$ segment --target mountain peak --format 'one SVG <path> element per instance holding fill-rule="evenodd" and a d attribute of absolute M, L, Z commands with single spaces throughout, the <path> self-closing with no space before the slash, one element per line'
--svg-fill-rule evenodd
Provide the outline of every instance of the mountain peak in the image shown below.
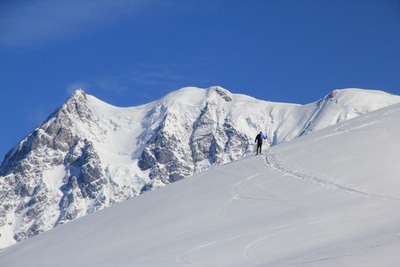
<path fill-rule="evenodd" d="M 392 95 L 380 90 L 365 89 L 355 88 L 345 88 L 341 89 L 336 89 L 332 91 L 326 95 L 326 98 L 330 98 L 348 96 L 365 96 L 369 95 L 370 96 L 374 95 L 387 96 L 391 97 L 394 95 Z"/>
<path fill-rule="evenodd" d="M 73 100 L 83 101 L 87 99 L 87 96 L 83 89 L 78 89 L 76 90 L 75 90 L 71 96 L 68 101 Z"/>
<path fill-rule="evenodd" d="M 357 109 L 368 109 L 370 110 L 377 109 L 381 106 L 387 106 L 392 104 L 397 103 L 400 98 L 399 96 L 389 94 L 383 91 L 377 90 L 372 90 L 353 88 L 347 88 L 343 89 L 337 89 L 332 91 L 321 100 L 332 102 L 343 105 L 351 107 Z"/>
<path fill-rule="evenodd" d="M 88 119 L 90 117 L 89 114 L 90 109 L 88 103 L 88 94 L 87 96 L 83 89 L 77 89 L 72 95 L 62 106 L 59 112 L 58 113 L 67 114 L 65 113 L 72 114 L 76 114 L 80 119 L 84 118 Z"/>
<path fill-rule="evenodd" d="M 213 86 L 208 88 L 209 93 L 213 93 L 214 92 L 221 97 L 227 102 L 231 102 L 232 100 L 232 94 L 227 90 L 219 86 Z"/>
<path fill-rule="evenodd" d="M 72 95 L 76 95 L 83 94 L 84 96 L 85 93 L 83 89 L 81 88 L 76 90 L 75 90 Z"/>

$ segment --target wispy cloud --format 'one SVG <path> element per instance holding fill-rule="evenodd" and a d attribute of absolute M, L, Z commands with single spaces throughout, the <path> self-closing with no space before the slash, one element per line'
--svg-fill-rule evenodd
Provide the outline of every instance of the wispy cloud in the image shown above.
<path fill-rule="evenodd" d="M 194 10 L 200 10 L 207 13 L 214 12 L 220 5 L 221 0 L 195 2 L 183 0 L 170 0 L 166 1 L 160 0 L 70 0 L 66 1 L 44 0 L 24 0 L 20 1 L 0 1 L 0 46 L 7 47 L 23 47 L 48 41 L 67 39 L 89 30 L 99 30 L 103 26 L 137 14 L 150 13 L 155 16 L 161 13 L 182 13 L 190 12 Z"/>
<path fill-rule="evenodd" d="M 66 91 L 67 95 L 72 95 L 76 90 L 81 89 L 85 90 L 86 91 L 90 91 L 89 86 L 87 83 L 81 82 L 76 82 L 67 86 L 67 87 Z"/>
<path fill-rule="evenodd" d="M 18 46 L 26 46 L 49 40 L 69 38 L 86 30 L 109 23 L 136 13 L 141 11 L 157 1 L 143 0 L 134 1 L 126 0 L 117 0 L 113 1 L 105 0 L 72 0 L 66 1 L 39 0 L 35 1 L 12 1 L 0 3 L 0 45 L 13 47 Z"/>

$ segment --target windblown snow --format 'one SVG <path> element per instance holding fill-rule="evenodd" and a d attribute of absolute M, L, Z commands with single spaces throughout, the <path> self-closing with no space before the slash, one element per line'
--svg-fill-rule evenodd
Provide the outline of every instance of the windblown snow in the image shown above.
<path fill-rule="evenodd" d="M 305 105 L 278 103 L 259 100 L 245 95 L 234 94 L 220 87 L 211 87 L 207 89 L 188 87 L 171 93 L 152 103 L 135 107 L 115 107 L 79 90 L 42 125 L 13 148 L 6 156 L 0 167 L 0 247 L 5 247 L 86 215 L 155 189 L 161 194 L 145 208 L 159 213 L 152 222 L 140 222 L 157 227 L 175 219 L 168 217 L 158 217 L 166 212 L 173 213 L 192 206 L 192 201 L 196 202 L 197 194 L 206 196 L 218 190 L 228 190 L 220 196 L 210 196 L 211 200 L 227 202 L 215 219 L 221 223 L 228 221 L 233 203 L 242 205 L 234 199 L 230 202 L 219 197 L 239 194 L 242 186 L 266 180 L 263 171 L 268 169 L 272 178 L 283 174 L 287 177 L 296 177 L 311 183 L 322 184 L 328 189 L 341 188 L 363 195 L 374 189 L 373 195 L 385 199 L 396 198 L 396 186 L 389 190 L 377 180 L 366 180 L 367 175 L 381 176 L 381 169 L 374 170 L 377 160 L 371 150 L 361 156 L 349 153 L 337 159 L 346 169 L 329 170 L 330 163 L 335 160 L 330 153 L 353 144 L 352 136 L 341 123 L 377 110 L 400 102 L 400 97 L 379 91 L 355 89 L 335 90 L 317 102 Z M 315 159 L 312 146 L 297 149 L 310 154 L 299 154 L 295 151 L 277 153 L 286 147 L 285 142 L 296 139 L 309 140 L 307 135 L 333 125 L 342 125 L 331 133 L 336 138 L 348 136 L 352 137 L 334 144 L 338 147 L 327 148 L 323 155 L 328 155 L 326 161 Z M 245 158 L 254 153 L 254 137 L 261 129 L 267 134 L 269 143 L 275 147 L 266 159 L 249 159 L 219 168 L 217 166 Z M 182 188 L 191 199 L 184 199 L 176 192 L 159 188 L 198 173 L 192 180 L 199 181 L 190 186 L 202 188 L 201 192 L 196 189 Z M 360 180 L 347 171 L 354 157 L 364 164 Z M 138 208 L 139 213 L 129 215 L 126 222 L 130 227 L 132 219 L 148 213 L 142 208 Z M 268 188 L 255 184 L 256 188 L 270 193 L 269 188 L 275 184 L 267 182 Z M 191 261 L 189 253 L 178 258 L 179 262 Z M 146 193 L 136 201 L 128 203 L 141 203 L 149 198 Z M 310 135 L 327 141 L 336 140 L 326 136 Z M 257 169 L 261 174 L 245 182 Z M 143 224 L 131 232 L 140 235 Z M 242 183 L 235 189 L 229 189 L 231 183 Z M 182 219 L 192 226 L 188 215 Z M 395 168 L 396 164 L 388 163 L 387 169 Z M 356 131 L 364 132 L 367 123 Z M 369 139 L 365 139 L 365 146 L 370 147 Z M 202 175 L 200 173 L 211 168 L 216 168 Z M 370 122 L 372 126 L 379 124 L 378 120 Z M 201 211 L 191 214 L 195 217 L 201 215 Z M 166 200 L 164 194 L 177 201 Z M 189 206 L 180 207 L 182 200 Z M 182 186 L 193 182 L 181 182 Z M 147 193 L 152 197 L 159 193 Z M 316 161 L 321 168 L 313 166 Z M 186 248 L 196 243 L 187 243 Z M 364 140 L 362 134 L 357 141 Z M 120 213 L 118 219 L 125 220 Z M 290 148 L 295 143 L 287 143 Z M 395 182 L 394 174 L 390 181 Z M 159 206 L 166 211 L 157 210 Z M 264 150 L 270 145 L 264 144 Z M 379 134 L 386 134 L 387 129 Z M 365 151 L 361 144 L 360 151 Z M 228 188 L 222 189 L 225 183 Z"/>
<path fill-rule="evenodd" d="M 398 266 L 400 262 L 400 166 L 398 162 L 400 154 L 400 104 L 391 106 L 272 147 L 264 155 L 254 156 L 250 155 L 240 160 L 213 168 L 173 184 L 92 214 L 39 235 L 6 249 L 0 253 L 0 266 L 7 266 L 231 266 Z"/>

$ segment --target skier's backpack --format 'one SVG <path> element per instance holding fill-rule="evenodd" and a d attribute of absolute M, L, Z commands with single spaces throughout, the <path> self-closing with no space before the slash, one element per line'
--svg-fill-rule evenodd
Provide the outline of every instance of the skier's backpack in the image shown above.
<path fill-rule="evenodd" d="M 258 143 L 262 143 L 263 139 L 262 135 L 260 132 L 257 136 L 257 138 L 256 138 Z"/>

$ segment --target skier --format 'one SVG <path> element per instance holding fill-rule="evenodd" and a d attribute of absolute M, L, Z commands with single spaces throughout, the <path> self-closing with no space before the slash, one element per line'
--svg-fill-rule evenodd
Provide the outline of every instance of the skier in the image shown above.
<path fill-rule="evenodd" d="M 268 138 L 262 133 L 264 132 L 260 131 L 260 133 L 256 136 L 255 141 L 256 143 L 257 141 L 257 151 L 256 155 L 258 155 L 258 153 L 261 153 L 263 140 L 264 139 Z"/>

